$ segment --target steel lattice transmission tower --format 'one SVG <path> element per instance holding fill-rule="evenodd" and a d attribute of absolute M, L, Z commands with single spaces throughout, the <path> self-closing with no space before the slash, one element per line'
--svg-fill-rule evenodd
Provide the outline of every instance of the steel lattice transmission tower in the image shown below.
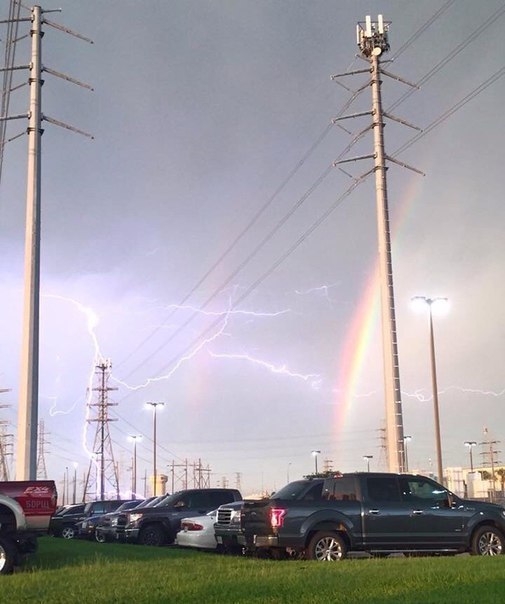
<path fill-rule="evenodd" d="M 118 389 L 108 385 L 111 369 L 111 361 L 102 361 L 96 368 L 96 381 L 97 385 L 91 390 L 98 393 L 97 401 L 89 403 L 90 415 L 93 409 L 97 409 L 96 417 L 88 419 L 89 423 L 93 422 L 97 424 L 92 451 L 93 457 L 90 462 L 84 488 L 83 500 L 89 499 L 92 494 L 101 500 L 106 499 L 106 482 L 114 492 L 115 496 L 119 498 L 119 484 L 117 467 L 115 463 L 109 427 L 109 422 L 118 420 L 109 417 L 109 407 L 118 405 L 109 401 L 108 392 Z"/>
<path fill-rule="evenodd" d="M 38 441 L 38 447 L 37 470 L 37 479 L 47 479 L 47 470 L 45 456 L 45 445 L 50 443 L 45 438 L 48 434 L 45 430 L 44 420 L 39 420 Z"/>

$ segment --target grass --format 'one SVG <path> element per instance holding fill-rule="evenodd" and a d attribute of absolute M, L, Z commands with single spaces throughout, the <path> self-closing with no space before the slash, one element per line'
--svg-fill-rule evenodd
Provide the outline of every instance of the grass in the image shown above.
<path fill-rule="evenodd" d="M 37 554 L 29 559 L 21 571 L 11 576 L 0 576 L 0 601 L 16 603 L 26 602 L 59 604 L 76 603 L 171 603 L 270 603 L 293 602 L 306 604 L 319 603 L 364 603 L 379 604 L 397 602 L 404 604 L 469 603 L 497 603 L 505 600 L 505 557 L 481 558 L 466 556 L 450 557 L 366 559 L 345 560 L 339 563 L 324 563 L 301 561 L 274 561 L 225 556 L 210 553 L 172 548 L 158 548 L 124 544 L 101 544 L 43 537 Z"/>

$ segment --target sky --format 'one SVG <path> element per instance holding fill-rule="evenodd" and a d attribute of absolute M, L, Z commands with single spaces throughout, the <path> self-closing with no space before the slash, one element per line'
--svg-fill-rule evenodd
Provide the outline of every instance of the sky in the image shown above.
<path fill-rule="evenodd" d="M 386 151 L 426 175 L 390 163 L 388 181 L 403 417 L 410 469 L 436 470 L 436 457 L 430 365 L 428 312 L 414 312 L 409 301 L 415 295 L 448 297 L 448 313 L 434 316 L 434 326 L 444 467 L 470 465 L 464 441 L 505 440 L 503 405 L 505 401 L 503 279 L 502 99 L 505 93 L 501 49 L 505 5 L 499 1 L 301 0 L 112 0 L 108 2 L 59 0 L 62 11 L 46 17 L 94 40 L 93 46 L 45 25 L 42 64 L 93 86 L 93 93 L 45 73 L 42 113 L 93 134 L 94 141 L 45 122 L 42 140 L 42 233 L 39 416 L 46 428 L 45 459 L 49 476 L 61 486 L 65 468 L 76 465 L 80 483 L 89 466 L 94 433 L 93 369 L 103 358 L 111 361 L 110 431 L 122 492 L 130 488 L 132 445 L 127 435 L 144 435 L 137 447 L 138 480 L 153 471 L 153 419 L 148 400 L 166 403 L 157 414 L 158 472 L 200 460 L 211 472 L 211 485 L 239 483 L 244 494 L 274 490 L 314 469 L 313 450 L 319 450 L 318 464 L 343 471 L 366 470 L 365 455 L 372 455 L 371 470 L 386 470 L 382 439 L 385 415 L 377 271 L 377 232 L 374 182 L 370 177 L 344 198 L 350 184 L 372 167 L 368 159 L 329 169 L 335 159 L 372 153 L 371 135 L 364 136 L 343 156 L 349 144 L 371 121 L 366 115 L 332 127 L 333 117 L 370 110 L 372 98 L 365 73 L 332 81 L 330 75 L 367 67 L 357 55 L 355 23 L 380 13 L 391 23 L 388 71 L 420 86 L 417 91 L 387 76 L 382 79 L 383 106 L 388 112 L 425 130 L 416 141 L 417 131 L 388 119 L 385 130 Z M 24 136 L 6 145 L 0 188 L 0 389 L 0 417 L 7 432 L 16 435 L 20 363 L 27 141 Z M 10 114 L 28 111 L 27 86 L 12 92 Z M 17 43 L 16 64 L 27 64 L 30 55 L 28 38 Z M 27 128 L 23 120 L 12 120 L 6 131 L 9 139 Z M 486 459 L 480 446 L 473 452 L 477 464 Z M 347 109 L 346 104 L 360 86 L 364 90 Z M 26 72 L 15 72 L 14 83 L 26 81 Z M 0 18 L 7 18 L 7 1 Z"/>

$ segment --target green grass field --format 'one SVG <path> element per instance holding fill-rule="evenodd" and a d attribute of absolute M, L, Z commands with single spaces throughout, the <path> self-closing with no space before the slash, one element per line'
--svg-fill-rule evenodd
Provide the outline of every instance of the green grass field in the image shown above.
<path fill-rule="evenodd" d="M 303 561 L 275 561 L 236 557 L 172 548 L 156 548 L 122 544 L 110 544 L 42 538 L 37 554 L 31 557 L 21 570 L 13 575 L 0 577 L 0 603 L 123 603 L 154 602 L 245 603 L 325 603 L 342 602 L 382 604 L 387 602 L 416 603 L 505 603 L 505 557 L 481 558 L 466 556 L 450 557 L 363 559 L 346 560 L 338 563 L 323 563 Z"/>

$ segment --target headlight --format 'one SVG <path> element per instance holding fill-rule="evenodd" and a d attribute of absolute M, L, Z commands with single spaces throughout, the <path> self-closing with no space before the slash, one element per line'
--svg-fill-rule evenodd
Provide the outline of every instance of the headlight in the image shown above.
<path fill-rule="evenodd" d="M 141 513 L 133 513 L 129 514 L 129 521 L 133 523 L 137 522 L 142 518 L 143 514 Z"/>
<path fill-rule="evenodd" d="M 235 510 L 231 512 L 230 523 L 240 523 L 241 519 L 241 511 L 239 510 Z"/>

